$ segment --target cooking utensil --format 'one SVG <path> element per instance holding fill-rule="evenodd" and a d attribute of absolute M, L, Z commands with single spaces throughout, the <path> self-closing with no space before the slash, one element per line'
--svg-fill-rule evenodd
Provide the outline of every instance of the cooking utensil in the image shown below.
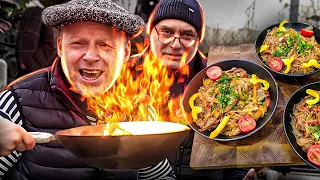
<path fill-rule="evenodd" d="M 266 69 L 259 65 L 255 63 L 243 60 L 227 60 L 225 61 L 218 62 L 204 69 L 195 76 L 188 85 L 183 95 L 183 107 L 185 112 L 185 116 L 189 124 L 193 130 L 202 136 L 209 139 L 210 132 L 208 131 L 201 132 L 199 127 L 193 120 L 191 116 L 191 109 L 189 105 L 189 100 L 192 95 L 198 92 L 198 90 L 203 84 L 203 79 L 208 78 L 206 71 L 212 66 L 219 66 L 223 71 L 228 70 L 234 67 L 242 68 L 247 71 L 248 74 L 255 74 L 259 77 L 269 82 L 270 86 L 269 88 L 270 96 L 271 103 L 267 110 L 266 115 L 262 118 L 260 118 L 257 122 L 256 128 L 252 131 L 246 134 L 242 134 L 235 136 L 225 136 L 220 134 L 212 140 L 223 141 L 228 141 L 242 139 L 247 137 L 257 132 L 269 121 L 276 109 L 278 101 L 278 88 L 276 83 L 274 79 L 270 73 Z"/>
<path fill-rule="evenodd" d="M 268 30 L 272 30 L 274 27 L 279 26 L 280 23 L 276 24 L 275 24 L 268 27 L 259 34 L 255 43 L 255 52 L 257 57 L 264 66 L 268 68 L 267 69 L 276 75 L 288 77 L 303 77 L 311 75 L 316 73 L 319 72 L 319 68 L 314 71 L 307 74 L 285 74 L 281 72 L 278 72 L 274 70 L 264 61 L 263 60 L 259 51 L 260 51 L 260 47 L 261 47 L 267 34 Z M 288 22 L 284 24 L 285 29 L 286 28 L 291 28 L 297 31 L 298 32 L 300 32 L 300 30 L 309 26 L 312 26 L 310 25 L 305 23 L 295 22 Z M 315 38 L 318 43 L 320 43 L 320 30 L 317 28 L 313 26 L 312 25 L 313 29 Z"/>
<path fill-rule="evenodd" d="M 119 136 L 109 135 L 105 135 L 106 125 L 84 126 L 65 130 L 61 130 L 55 133 L 55 135 L 43 132 L 29 132 L 36 140 L 37 143 L 46 143 L 55 140 L 59 141 L 62 146 L 84 161 L 88 164 L 95 167 L 113 169 L 137 169 L 155 165 L 163 160 L 176 150 L 180 144 L 187 135 L 190 130 L 190 128 L 184 125 L 176 123 L 166 122 L 142 121 L 138 122 L 128 122 L 112 123 L 108 125 L 111 129 L 124 130 L 132 135 L 123 135 Z"/>
<path fill-rule="evenodd" d="M 304 97 L 308 95 L 306 92 L 306 89 L 311 89 L 315 90 L 320 91 L 320 82 L 316 82 L 314 83 L 308 84 L 300 88 L 295 92 L 293 94 L 290 98 L 287 103 L 284 111 L 283 118 L 284 130 L 287 138 L 292 148 L 299 157 L 309 165 L 314 168 L 320 170 L 320 167 L 313 164 L 309 161 L 307 157 L 307 153 L 303 151 L 301 147 L 297 144 L 295 135 L 293 133 L 293 129 L 291 123 L 291 115 L 293 112 L 294 105 L 300 103 L 300 102 Z"/>

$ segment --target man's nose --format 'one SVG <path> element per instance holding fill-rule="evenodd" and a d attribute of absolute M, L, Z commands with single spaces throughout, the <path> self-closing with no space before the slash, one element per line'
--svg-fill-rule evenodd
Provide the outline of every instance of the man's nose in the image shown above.
<path fill-rule="evenodd" d="M 173 41 L 170 43 L 170 47 L 174 49 L 178 49 L 182 48 L 182 47 L 180 43 L 180 39 L 176 37 L 175 37 Z"/>
<path fill-rule="evenodd" d="M 94 46 L 89 46 L 83 58 L 84 60 L 89 61 L 98 61 L 100 58 L 100 56 L 98 48 Z"/>

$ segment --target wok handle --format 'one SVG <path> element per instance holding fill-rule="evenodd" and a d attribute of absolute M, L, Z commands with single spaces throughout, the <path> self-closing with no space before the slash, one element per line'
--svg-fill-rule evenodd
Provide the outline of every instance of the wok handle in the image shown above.
<path fill-rule="evenodd" d="M 35 138 L 36 143 L 40 144 L 44 143 L 48 143 L 48 142 L 56 140 L 56 139 L 55 135 L 49 133 L 43 132 L 27 132 L 34 138 Z"/>

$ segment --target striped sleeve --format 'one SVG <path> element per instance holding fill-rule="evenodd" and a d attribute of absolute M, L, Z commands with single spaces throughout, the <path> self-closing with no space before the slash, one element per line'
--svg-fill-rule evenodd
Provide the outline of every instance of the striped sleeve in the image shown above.
<path fill-rule="evenodd" d="M 138 179 L 141 180 L 176 180 L 176 178 L 174 172 L 171 167 L 169 162 L 166 158 L 165 160 L 154 166 L 152 166 L 145 168 L 139 169 L 139 175 Z"/>
<path fill-rule="evenodd" d="M 12 92 L 7 90 L 0 93 L 0 117 L 11 121 L 21 126 L 22 124 L 22 119 L 16 102 Z M 16 151 L 13 151 L 13 153 L 7 156 L 0 157 L 0 180 L 1 180 L 4 175 L 19 159 L 21 155 L 22 154 Z M 4 120 L 2 119 L 0 119 L 0 120 Z"/>

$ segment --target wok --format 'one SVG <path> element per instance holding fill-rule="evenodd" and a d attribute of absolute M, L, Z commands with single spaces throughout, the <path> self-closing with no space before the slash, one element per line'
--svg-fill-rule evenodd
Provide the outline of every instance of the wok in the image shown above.
<path fill-rule="evenodd" d="M 137 169 L 155 165 L 163 160 L 176 150 L 191 129 L 186 126 L 181 124 L 168 122 L 141 121 L 139 122 L 123 122 L 110 124 L 111 127 L 118 127 L 135 135 L 107 136 L 103 135 L 107 125 L 83 126 L 59 131 L 55 133 L 55 135 L 43 132 L 28 132 L 36 139 L 36 143 L 46 143 L 50 141 L 56 140 L 65 148 L 88 164 L 94 167 L 112 169 Z"/>
<path fill-rule="evenodd" d="M 301 147 L 296 143 L 296 138 L 294 134 L 293 133 L 293 129 L 291 125 L 291 117 L 290 117 L 293 112 L 294 105 L 300 102 L 304 97 L 308 95 L 305 90 L 308 89 L 320 90 L 320 82 L 316 82 L 314 83 L 308 84 L 300 88 L 295 92 L 293 94 L 290 98 L 287 103 L 284 111 L 283 118 L 284 130 L 287 138 L 291 146 L 297 155 L 310 166 L 319 170 L 320 170 L 320 167 L 313 164 L 309 161 L 307 157 L 307 153 L 303 151 Z"/>
<path fill-rule="evenodd" d="M 264 62 L 259 51 L 260 51 L 260 47 L 261 47 L 267 34 L 268 30 L 272 30 L 274 27 L 279 26 L 280 23 L 276 24 L 275 24 L 268 27 L 259 34 L 255 43 L 255 52 L 257 57 L 264 66 L 268 68 L 268 70 L 272 72 L 277 75 L 287 77 L 303 77 L 311 75 L 316 73 L 319 72 L 319 68 L 314 71 L 307 74 L 285 74 L 281 72 L 278 72 L 269 67 L 269 65 Z M 289 23 L 285 23 L 284 26 L 286 28 L 291 28 L 299 32 L 300 32 L 300 30 L 309 26 L 312 26 L 310 25 L 305 23 L 295 22 L 287 22 Z M 314 33 L 314 35 L 316 40 L 320 45 L 320 30 L 317 28 L 313 26 L 312 25 Z"/>
<path fill-rule="evenodd" d="M 276 109 L 278 101 L 278 88 L 276 83 L 273 77 L 266 69 L 259 65 L 255 63 L 243 60 L 226 60 L 213 64 L 206 68 L 201 71 L 191 80 L 186 89 L 183 95 L 183 100 L 182 100 L 185 117 L 186 117 L 188 122 L 192 129 L 200 135 L 204 137 L 209 139 L 210 132 L 208 131 L 201 132 L 199 127 L 193 120 L 191 116 L 191 109 L 189 105 L 189 100 L 192 95 L 198 92 L 198 89 L 202 86 L 204 78 L 208 78 L 206 74 L 207 69 L 208 69 L 212 66 L 219 66 L 223 71 L 231 69 L 233 67 L 237 67 L 242 68 L 247 71 L 248 74 L 255 74 L 259 77 L 269 82 L 270 86 L 269 88 L 271 104 L 270 105 L 265 116 L 257 121 L 256 128 L 252 131 L 246 134 L 241 134 L 236 136 L 228 137 L 230 136 L 219 135 L 212 140 L 223 141 L 228 141 L 242 139 L 247 137 L 255 133 L 261 129 L 270 119 L 274 113 Z"/>

